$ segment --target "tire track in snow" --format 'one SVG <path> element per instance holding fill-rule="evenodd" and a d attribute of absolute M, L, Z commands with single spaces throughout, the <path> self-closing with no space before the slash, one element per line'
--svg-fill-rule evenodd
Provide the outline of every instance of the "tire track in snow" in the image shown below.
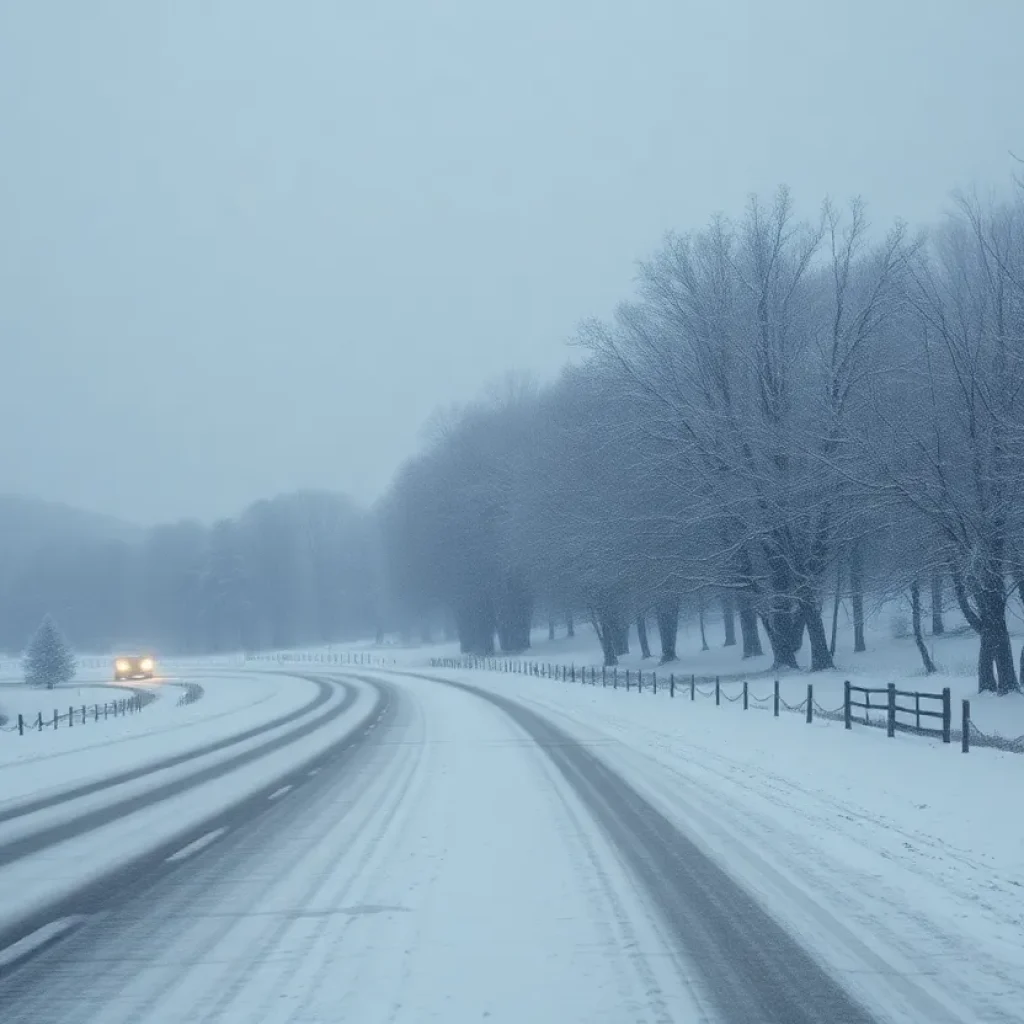
<path fill-rule="evenodd" d="M 685 952 L 723 1021 L 739 1024 L 874 1024 L 877 1019 L 853 998 L 737 883 L 654 807 L 585 747 L 545 718 L 514 701 L 472 686 L 439 677 L 402 673 L 466 691 L 504 710 L 547 754 L 638 878 L 677 947 Z"/>

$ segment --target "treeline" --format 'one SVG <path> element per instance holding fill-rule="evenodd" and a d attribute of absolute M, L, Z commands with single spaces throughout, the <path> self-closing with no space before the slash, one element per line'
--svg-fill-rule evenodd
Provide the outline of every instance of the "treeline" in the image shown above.
<path fill-rule="evenodd" d="M 942 594 L 956 604 L 979 638 L 978 685 L 1003 694 L 1019 687 L 1006 616 L 1024 583 L 1024 209 L 1019 193 L 1002 203 L 963 199 L 943 225 L 920 236 L 897 224 L 884 236 L 870 230 L 863 205 L 824 206 L 814 219 L 800 220 L 785 189 L 770 204 L 753 199 L 737 218 L 716 217 L 701 230 L 672 235 L 640 269 L 636 292 L 609 321 L 584 324 L 577 341 L 586 358 L 546 388 L 520 381 L 439 421 L 429 446 L 401 470 L 380 514 L 394 614 L 407 625 L 453 623 L 465 652 L 522 651 L 534 618 L 584 614 L 594 623 L 608 665 L 624 652 L 629 622 L 656 617 L 664 660 L 673 660 L 679 610 L 720 602 L 746 657 L 770 648 L 776 667 L 829 668 L 835 652 L 835 598 L 851 597 L 857 649 L 863 649 L 863 594 L 906 594 L 925 669 L 932 668 L 922 636 L 922 590 L 940 629 Z"/>
<path fill-rule="evenodd" d="M 75 530 L 67 512 L 48 532 L 0 551 L 0 649 L 19 652 L 47 612 L 53 615 L 75 649 L 99 652 L 134 646 L 150 647 L 162 653 L 205 653 L 316 644 L 372 634 L 379 627 L 380 607 L 374 525 L 370 516 L 335 494 L 309 492 L 257 502 L 237 517 L 207 526 L 187 521 L 144 530 L 120 529 L 111 523 Z"/>

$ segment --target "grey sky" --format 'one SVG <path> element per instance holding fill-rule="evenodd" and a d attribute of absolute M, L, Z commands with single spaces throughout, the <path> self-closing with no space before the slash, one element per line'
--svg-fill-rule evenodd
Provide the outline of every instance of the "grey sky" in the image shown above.
<path fill-rule="evenodd" d="M 322 0 L 0 0 L 0 491 L 31 493 L 145 521 L 231 514 L 251 499 L 304 485 L 341 489 L 367 500 L 379 494 L 433 406 L 469 396 L 508 367 L 549 373 L 567 357 L 563 343 L 581 317 L 606 314 L 629 290 L 634 260 L 650 252 L 666 229 L 699 225 L 714 210 L 736 211 L 748 193 L 788 182 L 807 209 L 824 196 L 865 195 L 875 220 L 934 221 L 956 184 L 1005 182 L 1012 170 L 1008 151 L 1024 149 L 1019 102 L 1024 93 L 1024 5 L 1018 0 L 816 0 L 515 0 L 396 0 L 380 4 Z"/>

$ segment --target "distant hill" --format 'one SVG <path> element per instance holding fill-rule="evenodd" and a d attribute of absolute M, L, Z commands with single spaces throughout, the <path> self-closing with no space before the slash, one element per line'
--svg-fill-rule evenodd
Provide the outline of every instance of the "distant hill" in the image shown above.
<path fill-rule="evenodd" d="M 24 496 L 0 494 L 0 564 L 57 541 L 80 540 L 138 540 L 143 534 L 142 528 L 121 521 L 113 517 L 86 511 L 63 504 Z"/>

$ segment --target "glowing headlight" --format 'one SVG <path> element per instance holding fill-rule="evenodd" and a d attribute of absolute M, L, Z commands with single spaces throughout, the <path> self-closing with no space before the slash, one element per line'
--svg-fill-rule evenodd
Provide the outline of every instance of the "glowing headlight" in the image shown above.
<path fill-rule="evenodd" d="M 140 669 L 144 672 L 148 672 L 153 670 L 154 664 L 153 659 L 149 658 L 143 658 L 140 663 Z"/>
<path fill-rule="evenodd" d="M 117 671 L 122 672 L 127 672 L 130 668 L 130 663 L 126 660 L 120 659 L 115 662 Z"/>

